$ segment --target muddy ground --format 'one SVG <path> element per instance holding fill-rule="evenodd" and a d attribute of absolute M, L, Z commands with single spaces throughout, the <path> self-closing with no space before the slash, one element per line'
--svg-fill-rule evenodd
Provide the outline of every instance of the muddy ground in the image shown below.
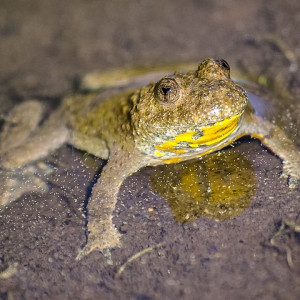
<path fill-rule="evenodd" d="M 249 207 L 235 218 L 219 221 L 206 217 L 184 224 L 177 223 L 168 204 L 150 185 L 153 168 L 145 168 L 126 180 L 120 191 L 114 222 L 122 235 L 122 248 L 112 250 L 113 264 L 108 264 L 102 254 L 95 252 L 78 262 L 75 257 L 85 240 L 81 206 L 89 191 L 96 170 L 83 163 L 82 153 L 65 145 L 44 161 L 56 168 L 47 178 L 51 190 L 45 194 L 32 193 L 25 195 L 0 214 L 0 299 L 227 299 L 300 299 L 299 235 L 289 233 L 276 237 L 275 248 L 269 241 L 279 229 L 281 221 L 299 222 L 299 189 L 289 190 L 285 180 L 278 177 L 282 165 L 280 160 L 262 147 L 258 141 L 245 138 L 232 149 L 227 150 L 241 153 L 251 161 L 256 179 L 256 191 Z M 269 84 L 299 101 L 300 79 L 298 65 L 300 60 L 299 19 L 300 4 L 299 0 L 227 1 L 81 1 L 1 0 L 0 5 L 0 94 L 1 113 L 5 112 L 16 103 L 29 98 L 35 98 L 56 105 L 61 97 L 71 92 L 78 78 L 92 70 L 126 66 L 198 61 L 208 56 L 225 58 L 230 64 L 250 74 L 252 78 L 265 82 L 266 77 Z M 119 277 L 120 267 L 131 257 L 144 249 L 148 250 L 127 264 Z M 104 163 L 96 160 L 100 167 Z"/>

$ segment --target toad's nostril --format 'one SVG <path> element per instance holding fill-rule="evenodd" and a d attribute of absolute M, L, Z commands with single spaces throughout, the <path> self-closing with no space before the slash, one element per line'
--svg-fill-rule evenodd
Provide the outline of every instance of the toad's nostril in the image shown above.
<path fill-rule="evenodd" d="M 218 59 L 220 60 L 215 60 L 215 62 L 216 62 L 224 68 L 224 69 L 229 70 L 230 70 L 230 67 L 227 61 L 223 59 Z"/>

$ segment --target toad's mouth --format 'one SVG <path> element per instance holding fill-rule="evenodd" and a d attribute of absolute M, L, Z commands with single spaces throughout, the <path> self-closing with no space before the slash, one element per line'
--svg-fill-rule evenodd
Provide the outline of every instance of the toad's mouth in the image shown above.
<path fill-rule="evenodd" d="M 196 130 L 186 132 L 179 134 L 172 139 L 166 141 L 161 144 L 155 146 L 155 156 L 159 157 L 164 155 L 164 152 L 174 153 L 181 154 L 187 153 L 193 149 L 203 146 L 209 146 L 217 143 L 221 141 L 227 137 L 237 128 L 241 115 L 235 115 L 230 118 L 224 120 L 208 126 L 202 127 Z"/>

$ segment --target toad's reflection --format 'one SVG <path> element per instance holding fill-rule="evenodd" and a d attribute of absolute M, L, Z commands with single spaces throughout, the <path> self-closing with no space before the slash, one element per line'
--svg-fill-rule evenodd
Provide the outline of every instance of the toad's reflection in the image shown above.
<path fill-rule="evenodd" d="M 196 219 L 201 216 L 204 216 L 220 220 L 234 217 L 240 214 L 249 206 L 256 189 L 256 182 L 253 168 L 249 160 L 240 153 L 232 151 L 225 151 L 215 153 L 205 157 L 201 160 L 188 161 L 183 163 L 177 164 L 166 165 L 155 168 L 151 174 L 151 185 L 153 190 L 165 198 L 168 202 L 171 208 L 174 218 L 181 223 L 188 222 Z"/>

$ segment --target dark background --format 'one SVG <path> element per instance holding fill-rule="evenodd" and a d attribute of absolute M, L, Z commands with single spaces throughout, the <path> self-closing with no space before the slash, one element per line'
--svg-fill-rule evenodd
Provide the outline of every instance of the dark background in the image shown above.
<path fill-rule="evenodd" d="M 150 190 L 149 178 L 152 168 L 145 168 L 125 181 L 120 192 L 114 222 L 123 234 L 123 247 L 112 251 L 114 265 L 108 265 L 101 254 L 95 253 L 77 263 L 74 258 L 84 240 L 84 222 L 80 207 L 95 172 L 81 163 L 81 153 L 65 146 L 50 156 L 47 161 L 57 166 L 57 170 L 47 178 L 52 186 L 48 194 L 27 194 L 0 214 L 0 270 L 4 271 L 10 266 L 16 266 L 16 272 L 7 279 L 0 279 L 0 299 L 225 299 L 300 299 L 299 260 L 294 269 L 289 268 L 286 259 L 287 246 L 294 258 L 299 257 L 299 240 L 286 236 L 280 239 L 280 248 L 269 247 L 269 241 L 278 229 L 281 220 L 299 221 L 299 189 L 290 191 L 284 179 L 279 179 L 281 161 L 261 147 L 258 141 L 245 139 L 233 149 L 246 155 L 253 164 L 257 181 L 257 191 L 249 209 L 236 218 L 220 222 L 204 217 L 183 226 L 175 221 L 165 200 Z M 208 1 L 116 1 L 0 0 L 0 112 L 6 112 L 16 103 L 32 97 L 55 104 L 65 95 L 71 92 L 77 79 L 91 71 L 128 66 L 199 61 L 206 57 L 224 58 L 235 68 L 254 80 L 267 79 L 268 85 L 278 92 L 299 100 L 299 59 L 300 55 L 299 24 L 300 1 L 296 0 Z M 129 264 L 120 278 L 114 278 L 118 269 L 132 254 L 154 245 L 164 241 L 164 246 L 150 252 Z M 155 214 L 149 217 L 148 207 L 155 207 Z"/>

